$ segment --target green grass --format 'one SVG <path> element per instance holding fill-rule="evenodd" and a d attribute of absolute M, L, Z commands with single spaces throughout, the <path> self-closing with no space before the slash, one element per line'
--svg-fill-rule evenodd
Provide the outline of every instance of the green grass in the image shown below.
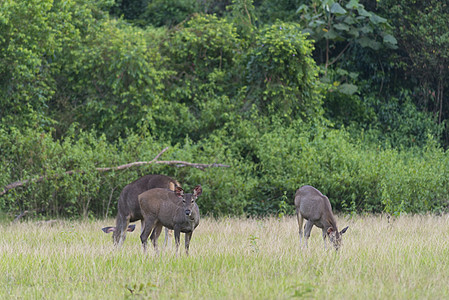
<path fill-rule="evenodd" d="M 0 242 L 0 299 L 150 299 L 278 299 L 301 298 L 334 299 L 449 299 L 449 216 L 404 216 L 389 224 L 385 218 L 370 216 L 349 219 L 338 218 L 339 227 L 351 226 L 344 237 L 342 251 L 324 250 L 320 230 L 314 227 L 308 249 L 300 249 L 296 219 L 292 217 L 280 219 L 202 219 L 192 238 L 189 258 L 183 252 L 176 258 L 173 246 L 163 249 L 158 257 L 150 247 L 147 256 L 143 255 L 139 239 L 140 223 L 134 233 L 129 234 L 121 250 L 114 250 L 111 236 L 103 233 L 100 227 L 113 224 L 114 220 L 98 221 L 63 221 L 50 225 L 30 221 L 17 224 L 2 224 Z M 163 236 L 158 243 L 163 243 Z"/>

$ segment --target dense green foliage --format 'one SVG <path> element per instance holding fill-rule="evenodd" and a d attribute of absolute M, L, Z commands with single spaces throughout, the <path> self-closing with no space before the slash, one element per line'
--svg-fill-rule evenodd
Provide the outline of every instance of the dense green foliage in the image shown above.
<path fill-rule="evenodd" d="M 4 0 L 0 8 L 0 188 L 16 181 L 46 177 L 44 181 L 11 190 L 0 198 L 0 209 L 7 212 L 30 211 L 37 215 L 60 216 L 113 216 L 116 212 L 116 200 L 123 186 L 145 173 L 162 173 L 174 176 L 188 188 L 201 182 L 205 192 L 199 204 L 202 212 L 217 215 L 292 213 L 294 191 L 303 184 L 312 184 L 328 195 L 336 210 L 401 213 L 447 210 L 449 188 L 445 173 L 449 166 L 449 155 L 444 149 L 448 143 L 445 121 L 448 117 L 444 92 L 448 74 L 445 32 L 448 6 L 437 1 L 419 12 L 407 7 L 406 1 L 339 1 L 321 0 L 299 1 L 264 1 L 236 0 L 227 2 L 174 0 L 170 1 Z M 202 171 L 196 169 L 154 165 L 112 172 L 98 172 L 94 168 L 115 166 L 135 161 L 150 160 L 167 145 L 171 148 L 161 159 L 230 164 L 231 168 L 212 168 Z M 72 170 L 78 171 L 71 175 L 63 173 Z"/>

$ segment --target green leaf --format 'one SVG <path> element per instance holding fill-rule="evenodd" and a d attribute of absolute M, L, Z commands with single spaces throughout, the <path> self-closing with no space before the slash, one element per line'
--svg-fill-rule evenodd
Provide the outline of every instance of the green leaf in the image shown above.
<path fill-rule="evenodd" d="M 389 34 L 385 34 L 383 38 L 383 42 L 386 43 L 393 45 L 397 45 L 397 41 L 395 37 Z"/>
<path fill-rule="evenodd" d="M 348 25 L 342 23 L 334 25 L 334 28 L 338 30 L 345 31 L 349 31 L 350 27 Z"/>
<path fill-rule="evenodd" d="M 345 7 L 348 9 L 355 9 L 359 7 L 360 5 L 358 0 L 351 0 L 350 2 L 349 0 L 349 4 L 348 2 Z"/>
<path fill-rule="evenodd" d="M 374 40 L 370 39 L 366 37 L 363 37 L 357 40 L 357 42 L 363 47 L 368 47 L 374 50 L 379 50 L 381 45 L 380 44 L 380 43 Z"/>
<path fill-rule="evenodd" d="M 348 71 L 344 69 L 340 68 L 339 67 L 336 71 L 337 74 L 341 76 L 345 76 L 348 75 Z"/>
<path fill-rule="evenodd" d="M 350 72 L 349 74 L 350 78 L 354 80 L 357 79 L 358 75 L 358 73 L 354 72 Z"/>
<path fill-rule="evenodd" d="M 362 7 L 361 8 L 357 8 L 359 9 L 357 10 L 359 15 L 365 17 L 371 17 L 372 15 L 373 14 L 367 11 Z"/>
<path fill-rule="evenodd" d="M 372 33 L 373 32 L 373 28 L 367 25 L 368 26 L 363 26 L 365 27 L 360 28 L 360 31 L 366 34 L 368 33 Z"/>
<path fill-rule="evenodd" d="M 307 13 L 308 9 L 308 6 L 304 4 L 300 5 L 296 12 L 297 13 Z"/>
<path fill-rule="evenodd" d="M 330 29 L 332 30 L 330 30 L 323 35 L 328 39 L 332 40 L 336 39 L 340 37 L 336 32 L 337 31 Z"/>
<path fill-rule="evenodd" d="M 360 34 L 358 29 L 354 28 L 352 28 L 348 33 L 352 35 L 354 38 L 358 38 Z"/>
<path fill-rule="evenodd" d="M 345 83 L 346 84 L 342 84 L 338 87 L 338 91 L 344 94 L 348 95 L 352 95 L 356 93 L 358 89 L 358 87 L 357 86 L 353 84 Z"/>
<path fill-rule="evenodd" d="M 374 14 L 370 16 L 370 21 L 375 24 L 377 24 L 386 23 L 387 21 L 386 19 Z"/>
<path fill-rule="evenodd" d="M 339 3 L 334 3 L 331 7 L 330 12 L 338 15 L 342 15 L 347 13 L 347 11 L 342 7 L 341 6 Z"/>
<path fill-rule="evenodd" d="M 349 25 L 355 24 L 356 23 L 356 19 L 355 21 L 354 17 L 350 16 L 346 16 L 348 17 L 345 17 L 344 22 Z"/>

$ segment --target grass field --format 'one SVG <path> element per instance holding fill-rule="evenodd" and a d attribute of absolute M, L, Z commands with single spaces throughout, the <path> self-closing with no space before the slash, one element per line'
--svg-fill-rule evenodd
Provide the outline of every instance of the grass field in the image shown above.
<path fill-rule="evenodd" d="M 60 221 L 55 224 L 40 224 L 32 221 L 15 224 L 3 223 L 0 227 L 0 299 L 226 299 L 287 299 L 291 298 L 340 299 L 449 299 L 449 216 L 403 216 L 390 223 L 379 216 L 349 218 L 340 217 L 336 220 L 342 229 L 346 224 L 350 226 L 343 239 L 343 248 L 337 253 L 333 250 L 324 250 L 320 230 L 314 226 L 308 249 L 300 249 L 296 219 L 292 217 L 259 219 L 202 219 L 192 238 L 189 258 L 183 251 L 179 258 L 175 256 L 173 243 L 156 256 L 152 248 L 143 256 L 139 238 L 140 222 L 135 233 L 129 233 L 122 249 L 114 251 L 111 236 L 103 233 L 101 227 L 114 224 L 114 220 L 90 221 Z"/>

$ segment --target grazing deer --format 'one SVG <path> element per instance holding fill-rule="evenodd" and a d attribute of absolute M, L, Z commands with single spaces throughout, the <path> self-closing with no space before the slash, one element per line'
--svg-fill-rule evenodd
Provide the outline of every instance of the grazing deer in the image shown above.
<path fill-rule="evenodd" d="M 181 187 L 176 187 L 174 192 L 170 190 L 158 188 L 149 190 L 139 195 L 139 201 L 144 220 L 145 227 L 140 236 L 142 242 L 144 253 L 146 253 L 147 239 L 152 231 L 150 238 L 157 253 L 158 251 L 157 244 L 157 240 L 160 234 L 162 226 L 174 230 L 176 250 L 177 255 L 180 242 L 180 232 L 185 233 L 185 246 L 186 254 L 188 255 L 190 241 L 194 230 L 198 226 L 200 217 L 198 205 L 196 203 L 197 198 L 202 194 L 202 187 L 199 185 L 194 188 L 193 194 L 185 194 Z"/>
<path fill-rule="evenodd" d="M 336 220 L 333 215 L 331 205 L 329 199 L 318 190 L 312 186 L 306 185 L 297 190 L 294 199 L 298 224 L 299 228 L 300 246 L 302 243 L 302 237 L 303 231 L 302 229 L 303 219 L 307 220 L 304 229 L 305 246 L 307 247 L 307 241 L 310 236 L 311 229 L 314 225 L 322 229 L 325 250 L 326 248 L 326 235 L 337 251 L 340 248 L 342 235 L 345 233 L 349 226 L 345 227 L 342 231 L 338 232 Z"/>
<path fill-rule="evenodd" d="M 174 191 L 176 187 L 181 185 L 178 182 L 170 177 L 163 175 L 146 175 L 125 186 L 122 191 L 118 203 L 118 210 L 116 220 L 116 227 L 105 227 L 101 229 L 106 233 L 113 232 L 113 239 L 114 245 L 120 247 L 125 240 L 127 231 L 132 232 L 135 228 L 135 224 L 129 225 L 130 222 L 134 222 L 141 220 L 142 232 L 144 227 L 145 227 L 143 217 L 138 199 L 139 194 L 154 188 L 166 188 Z M 166 228 L 165 235 L 165 244 L 167 243 L 168 237 L 168 231 Z"/>

